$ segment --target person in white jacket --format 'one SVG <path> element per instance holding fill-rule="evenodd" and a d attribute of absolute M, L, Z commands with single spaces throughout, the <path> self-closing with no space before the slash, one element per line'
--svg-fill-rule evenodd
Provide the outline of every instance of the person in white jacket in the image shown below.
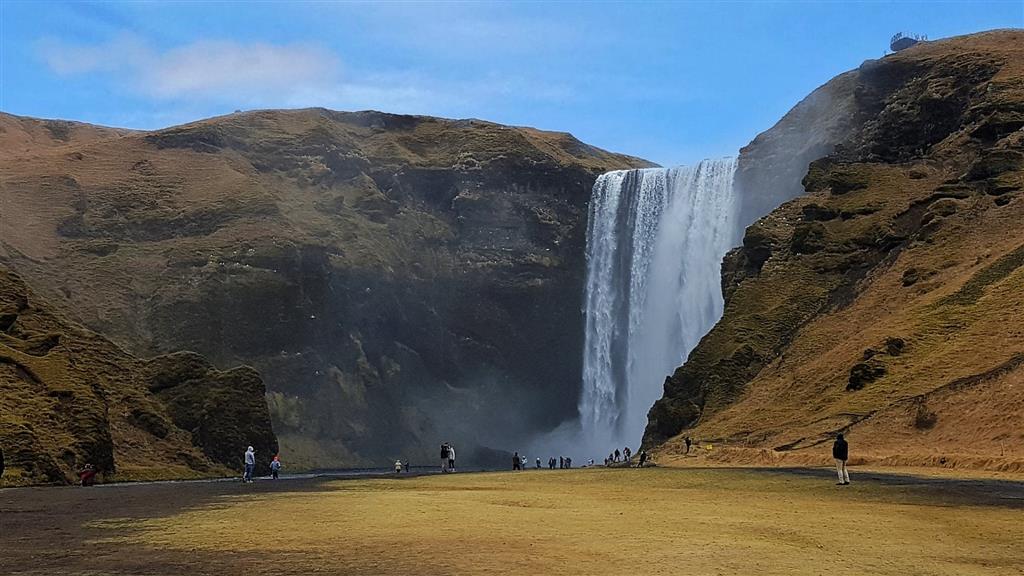
<path fill-rule="evenodd" d="M 450 472 L 455 472 L 456 454 L 455 449 L 453 445 L 449 443 L 448 446 L 449 453 L 448 460 L 448 467 Z"/>
<path fill-rule="evenodd" d="M 253 482 L 253 473 L 255 466 L 255 452 L 253 446 L 248 446 L 244 456 L 245 467 L 244 468 L 243 482 Z"/>

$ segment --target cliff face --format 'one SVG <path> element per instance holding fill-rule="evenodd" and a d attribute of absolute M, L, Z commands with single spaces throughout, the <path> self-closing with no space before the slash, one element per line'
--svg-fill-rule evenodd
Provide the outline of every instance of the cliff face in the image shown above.
<path fill-rule="evenodd" d="M 552 427 L 575 414 L 580 379 L 582 282 L 587 203 L 594 178 L 603 171 L 648 165 L 643 161 L 594 149 L 567 135 L 486 123 L 382 114 L 300 110 L 236 114 L 151 133 L 102 133 L 64 143 L 7 151 L 17 159 L 0 167 L 5 205 L 0 230 L 2 259 L 77 314 L 84 322 L 142 357 L 193 349 L 221 367 L 245 362 L 257 368 L 268 385 L 267 399 L 288 461 L 295 467 L 370 465 L 399 458 L 434 459 L 434 445 L 445 439 L 465 447 L 459 456 L 469 459 L 473 445 L 511 447 L 528 432 Z M 6 117 L 11 133 L 34 121 Z M 33 126 L 37 140 L 50 131 Z"/>
<path fill-rule="evenodd" d="M 0 267 L 0 447 L 4 448 L 6 469 L 3 479 L 4 484 L 61 483 L 74 480 L 76 471 L 91 462 L 108 480 L 180 478 L 227 474 L 240 469 L 245 445 L 257 446 L 263 468 L 278 448 L 263 398 L 263 383 L 251 369 L 240 368 L 225 372 L 214 371 L 203 359 L 192 355 L 161 356 L 148 361 L 135 358 L 102 337 L 67 319 L 30 290 L 18 276 Z M 189 386 L 194 394 L 185 410 L 173 400 L 174 391 Z M 180 371 L 191 370 L 191 380 L 177 378 Z M 169 393 L 161 384 L 172 376 Z M 241 430 L 225 430 L 233 425 Z"/>
<path fill-rule="evenodd" d="M 1019 367 L 1024 345 L 1021 328 L 1024 236 L 1019 226 L 1024 210 L 1021 196 L 1024 169 L 1024 32 L 1000 31 L 920 44 L 835 78 L 741 152 L 738 184 L 750 216 L 768 204 L 794 198 L 748 228 L 742 245 L 723 262 L 724 316 L 665 385 L 665 396 L 651 409 L 645 443 L 663 443 L 681 433 L 741 448 L 768 449 L 757 458 L 820 458 L 834 432 L 845 431 L 860 448 L 858 458 L 903 463 L 937 463 L 1003 467 L 1020 465 L 1024 396 L 1012 387 L 1024 377 Z M 661 448 L 666 457 L 678 451 L 675 439 Z M 814 133 L 814 141 L 794 137 Z"/>

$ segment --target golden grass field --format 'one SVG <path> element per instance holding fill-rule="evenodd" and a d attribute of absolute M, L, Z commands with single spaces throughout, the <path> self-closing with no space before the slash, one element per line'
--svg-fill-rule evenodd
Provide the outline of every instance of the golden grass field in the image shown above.
<path fill-rule="evenodd" d="M 220 554 L 264 559 L 245 568 L 247 573 L 288 574 L 575 574 L 812 575 L 829 574 L 1003 576 L 1024 573 L 1024 511 L 1020 508 L 987 506 L 903 487 L 865 481 L 841 488 L 828 478 L 762 471 L 709 469 L 599 469 L 574 471 L 472 474 L 326 482 L 318 490 L 226 495 L 211 503 L 166 517 L 134 521 L 113 518 L 92 523 L 100 534 L 97 544 L 114 545 L 130 554 L 179 552 L 185 557 L 215 557 Z"/>

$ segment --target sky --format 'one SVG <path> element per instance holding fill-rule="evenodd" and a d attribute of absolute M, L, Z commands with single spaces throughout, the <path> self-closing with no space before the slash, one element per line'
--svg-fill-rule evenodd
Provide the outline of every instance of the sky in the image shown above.
<path fill-rule="evenodd" d="M 119 127 L 155 129 L 239 110 L 320 106 L 340 110 L 376 110 L 492 121 L 569 132 L 589 144 L 646 158 L 663 165 L 690 164 L 705 158 L 731 156 L 815 88 L 840 73 L 885 53 L 891 35 L 902 30 L 934 39 L 996 28 L 1024 28 L 1024 0 L 985 2 L 711 2 L 405 3 L 27 2 L 0 0 L 0 110 L 13 114 L 75 120 Z"/>

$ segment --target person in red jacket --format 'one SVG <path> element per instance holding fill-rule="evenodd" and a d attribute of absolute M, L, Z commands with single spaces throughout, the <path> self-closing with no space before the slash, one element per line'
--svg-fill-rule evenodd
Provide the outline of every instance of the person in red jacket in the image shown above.
<path fill-rule="evenodd" d="M 87 486 L 91 486 L 95 483 L 96 471 L 92 464 L 87 463 L 82 470 L 77 473 L 80 479 L 80 485 L 84 487 Z"/>

